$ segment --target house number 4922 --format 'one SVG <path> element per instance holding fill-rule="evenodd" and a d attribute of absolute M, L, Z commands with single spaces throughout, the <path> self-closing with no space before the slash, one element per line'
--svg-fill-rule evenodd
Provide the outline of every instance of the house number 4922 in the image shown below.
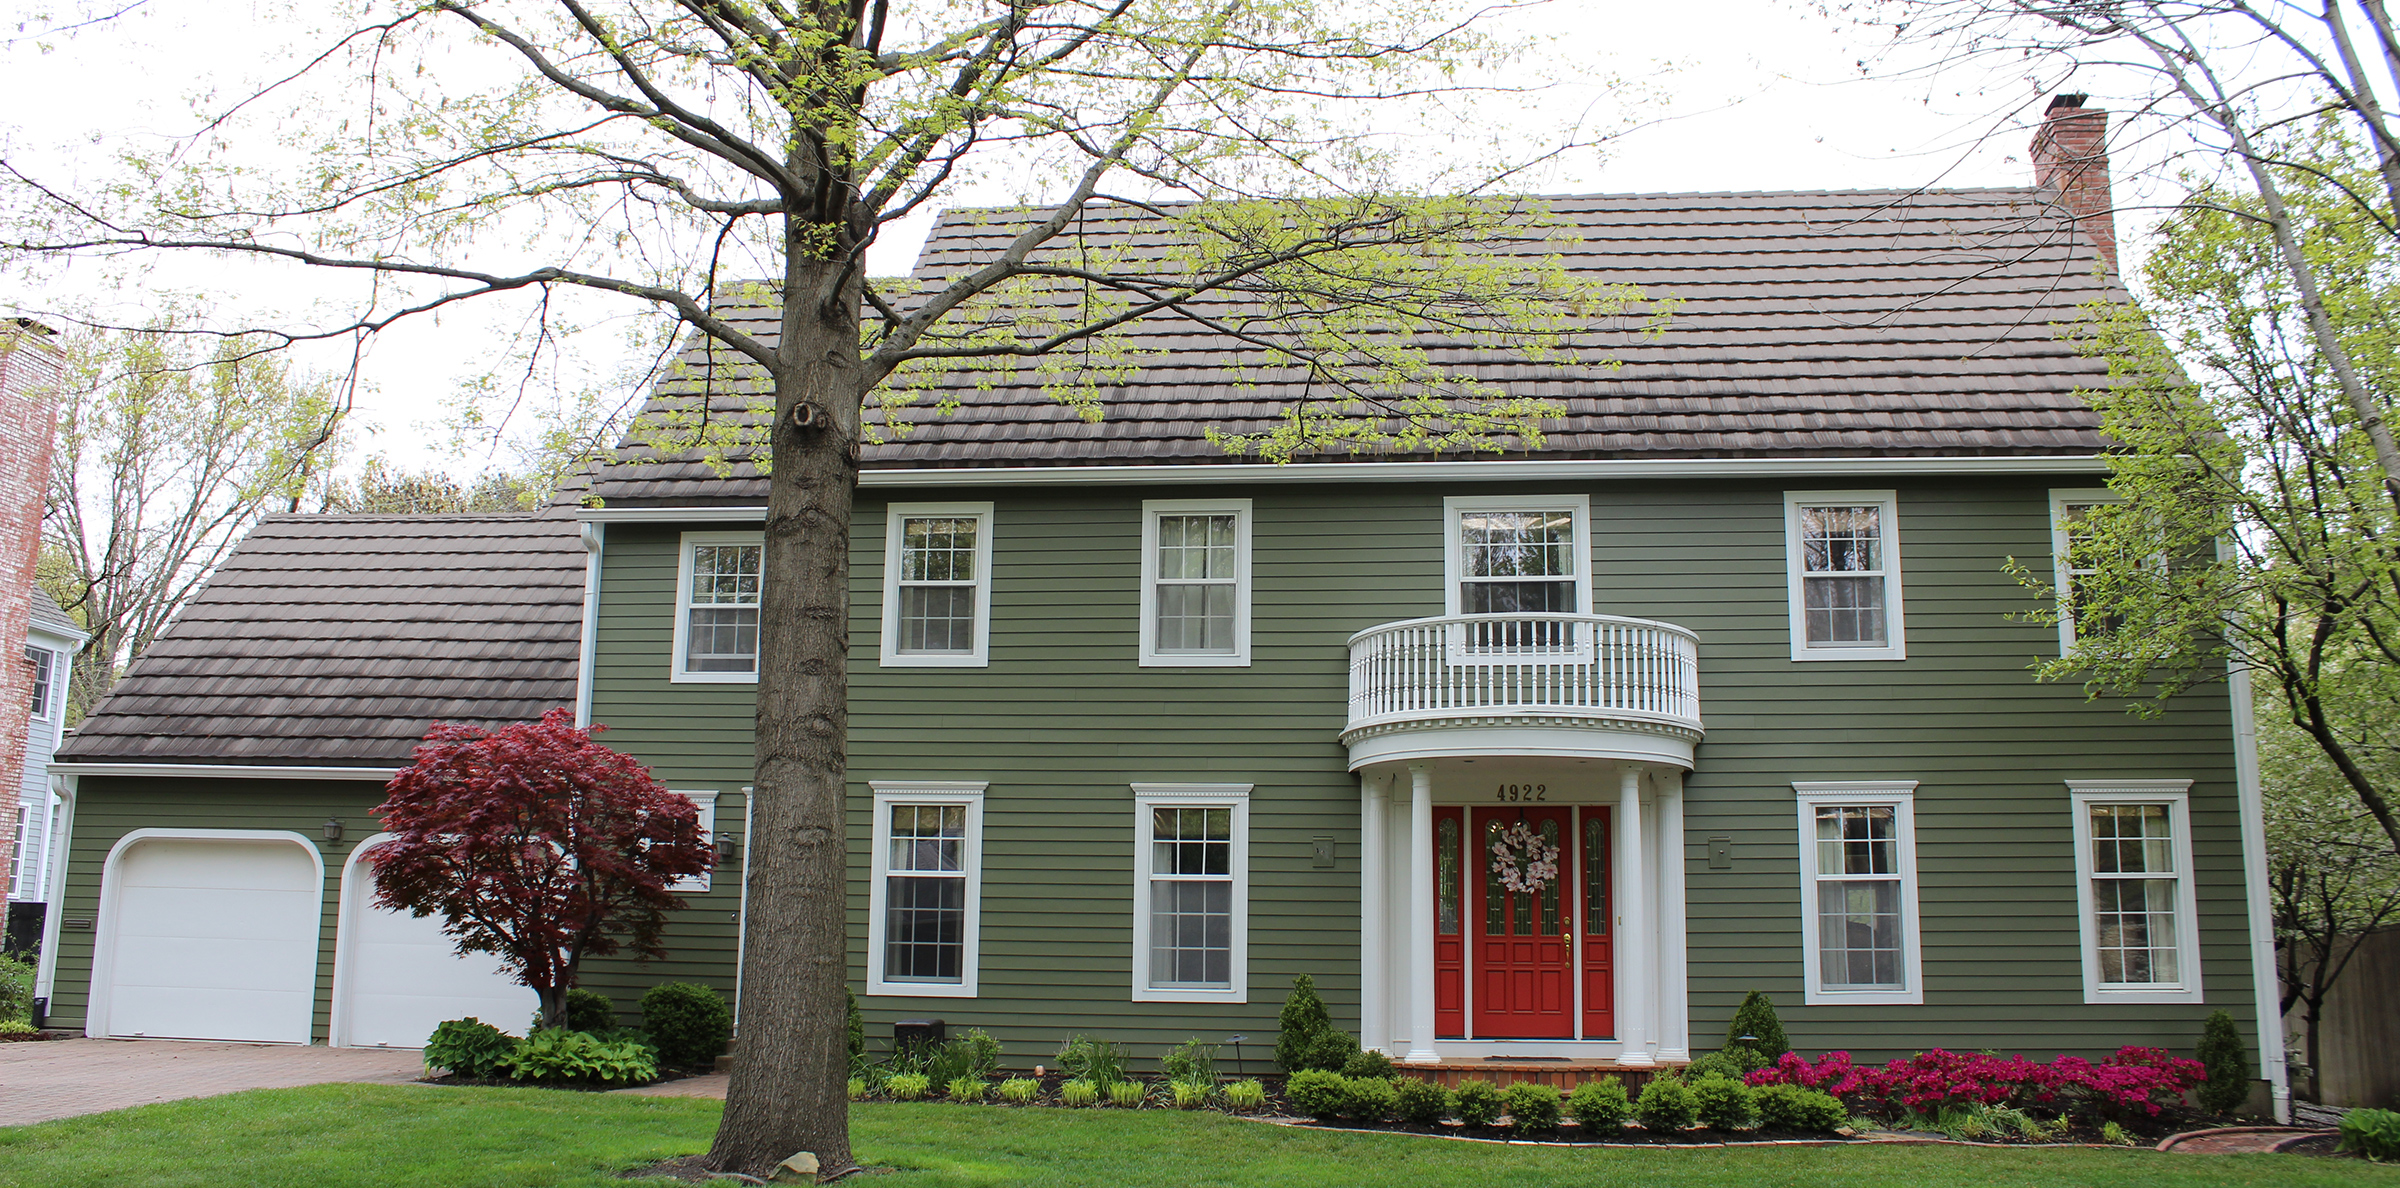
<path fill-rule="evenodd" d="M 1543 784 L 1504 784 L 1498 786 L 1495 799 L 1504 802 L 1535 802 L 1546 801 L 1547 787 Z"/>

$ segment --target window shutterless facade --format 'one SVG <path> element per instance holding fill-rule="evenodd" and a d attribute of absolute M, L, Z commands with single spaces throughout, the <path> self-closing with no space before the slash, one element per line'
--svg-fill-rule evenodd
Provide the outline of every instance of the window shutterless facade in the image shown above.
<path fill-rule="evenodd" d="M 1804 919 L 1803 928 L 1807 1003 L 1912 1004 L 1923 1003 L 1916 866 L 1913 842 L 1913 780 L 1796 784 Z"/>
<path fill-rule="evenodd" d="M 1243 666 L 1249 663 L 1251 564 L 1251 501 L 1151 500 L 1144 503 L 1141 605 L 1142 637 L 1138 663 L 1147 666 Z"/>
<path fill-rule="evenodd" d="M 1585 614 L 1591 613 L 1589 503 L 1586 496 L 1445 497 L 1445 613 L 1454 615 Z M 1520 620 L 1489 620 L 1466 625 L 1454 632 L 1448 649 L 1452 662 L 1471 662 L 1476 656 L 1507 657 L 1533 652 L 1589 649 L 1591 640 L 1574 626 L 1560 620 L 1531 617 Z"/>
<path fill-rule="evenodd" d="M 1133 1000 L 1247 1002 L 1247 812 L 1251 785 L 1135 784 L 1136 825 Z"/>
<path fill-rule="evenodd" d="M 2202 1001 L 2188 813 L 2188 780 L 2127 780 L 2123 781 L 2068 781 L 2074 818 L 2086 1002 L 2197 1003 Z"/>
<path fill-rule="evenodd" d="M 973 997 L 977 992 L 981 866 L 981 839 L 985 783 L 899 783 L 875 781 L 873 849 L 869 905 L 868 994 Z"/>
<path fill-rule="evenodd" d="M 890 507 L 886 542 L 881 659 L 883 666 L 982 666 L 987 664 L 990 603 L 992 504 L 897 504 Z"/>
<path fill-rule="evenodd" d="M 710 683 L 755 682 L 757 678 L 760 601 L 763 578 L 763 534 L 755 532 L 692 532 L 682 535 L 678 577 L 678 600 L 671 679 L 677 682 Z"/>
<path fill-rule="evenodd" d="M 1785 493 L 1792 654 L 1795 660 L 1897 660 L 1905 658 L 1900 551 L 1896 493 L 1889 491 Z"/>

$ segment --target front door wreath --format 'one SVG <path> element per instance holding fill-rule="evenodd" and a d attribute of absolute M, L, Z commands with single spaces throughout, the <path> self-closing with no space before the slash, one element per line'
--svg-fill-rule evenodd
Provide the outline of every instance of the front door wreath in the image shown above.
<path fill-rule="evenodd" d="M 1559 846 L 1536 833 L 1529 822 L 1521 820 L 1490 833 L 1489 859 L 1496 877 L 1507 890 L 1518 893 L 1536 893 L 1548 887 L 1558 879 Z"/>

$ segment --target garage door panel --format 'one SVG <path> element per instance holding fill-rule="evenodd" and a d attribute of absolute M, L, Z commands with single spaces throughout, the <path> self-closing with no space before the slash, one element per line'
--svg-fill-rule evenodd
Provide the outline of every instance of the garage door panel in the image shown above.
<path fill-rule="evenodd" d="M 184 986 L 148 987 L 120 985 L 111 1006 L 112 1034 L 120 1036 L 262 1042 L 294 1042 L 295 1035 L 306 1037 L 313 1009 L 312 993 L 213 989 Z"/>
<path fill-rule="evenodd" d="M 158 938 L 203 937 L 241 941 L 273 941 L 291 938 L 300 927 L 307 926 L 313 943 L 319 900 L 317 894 L 286 891 L 162 891 L 152 888 L 128 889 L 120 901 L 120 935 Z"/>
<path fill-rule="evenodd" d="M 311 1035 L 320 930 L 320 874 L 311 853 L 292 842 L 149 838 L 133 842 L 117 859 L 112 895 L 107 1031 L 114 1035 L 306 1043 Z"/>
<path fill-rule="evenodd" d="M 533 991 L 513 981 L 493 954 L 459 954 L 438 916 L 418 917 L 372 906 L 372 874 L 355 864 L 345 878 L 342 943 L 344 956 L 336 990 L 342 1017 L 339 1042 L 353 1046 L 421 1047 L 439 1022 L 470 1016 L 512 1031 L 524 1029 L 539 1003 Z"/>
<path fill-rule="evenodd" d="M 132 937 L 136 944 L 121 944 L 113 978 L 119 985 L 186 986 L 220 989 L 290 989 L 313 983 L 317 954 L 316 940 L 263 942 L 183 937 Z M 241 946 L 231 960 L 225 949 L 228 944 Z"/>

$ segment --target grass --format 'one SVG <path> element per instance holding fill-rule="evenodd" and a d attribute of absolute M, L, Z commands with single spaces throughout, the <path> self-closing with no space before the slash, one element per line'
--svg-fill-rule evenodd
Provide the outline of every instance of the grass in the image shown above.
<path fill-rule="evenodd" d="M 1532 1188 L 1539 1185 L 1779 1188 L 2114 1188 L 2400 1186 L 2400 1169 L 2296 1156 L 2178 1156 L 2145 1151 L 2018 1151 L 1943 1147 L 1753 1148 L 1663 1151 L 1507 1147 L 1392 1136 L 1297 1131 L 1202 1114 L 882 1104 L 853 1107 L 853 1135 L 863 1161 L 901 1170 L 860 1183 L 885 1188 L 1039 1185 L 1043 1188 L 1141 1188 L 1151 1185 L 1293 1188 Z M 714 1101 L 611 1096 L 519 1089 L 331 1085 L 245 1093 L 0 1130 L 0 1183 L 16 1188 L 350 1188 L 565 1188 L 629 1188 L 616 1170 L 704 1149 L 719 1113 Z"/>

